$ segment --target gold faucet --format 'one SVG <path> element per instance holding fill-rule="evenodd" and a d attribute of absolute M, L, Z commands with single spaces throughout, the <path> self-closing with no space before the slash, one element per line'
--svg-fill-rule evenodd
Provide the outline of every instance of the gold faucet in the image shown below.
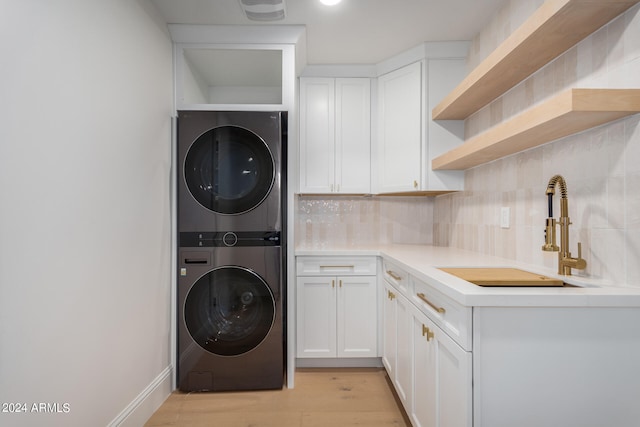
<path fill-rule="evenodd" d="M 545 243 L 542 247 L 542 251 L 558 251 L 558 274 L 565 275 L 571 275 L 571 269 L 586 269 L 586 260 L 581 258 L 581 254 L 582 250 L 580 241 L 578 244 L 578 258 L 573 258 L 569 250 L 569 227 L 571 224 L 568 214 L 568 204 L 566 183 L 564 179 L 561 175 L 554 175 L 549 182 L 546 191 L 548 198 L 548 217 L 546 221 L 545 239 Z M 553 216 L 552 202 L 556 184 L 560 186 L 561 198 L 561 213 L 558 222 Z M 560 228 L 560 248 L 556 244 L 556 226 L 559 222 Z"/>

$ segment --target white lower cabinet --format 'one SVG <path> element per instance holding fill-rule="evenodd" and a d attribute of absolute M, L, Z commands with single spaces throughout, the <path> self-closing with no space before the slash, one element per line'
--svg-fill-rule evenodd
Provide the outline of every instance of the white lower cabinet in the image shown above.
<path fill-rule="evenodd" d="M 412 384 L 411 351 L 410 304 L 408 300 L 394 288 L 385 281 L 384 290 L 384 333 L 383 362 L 399 398 L 406 409 L 411 401 Z"/>
<path fill-rule="evenodd" d="M 398 291 L 385 281 L 384 282 L 383 288 L 382 307 L 383 312 L 382 315 L 383 319 L 382 324 L 382 338 L 383 342 L 382 349 L 382 362 L 390 378 L 393 380 L 396 374 L 397 346 L 397 297 Z"/>
<path fill-rule="evenodd" d="M 384 261 L 383 299 L 383 362 L 400 400 L 414 427 L 472 427 L 472 354 L 451 338 L 439 325 L 448 325 L 450 321 L 466 316 L 463 307 L 458 313 L 454 309 L 455 302 L 432 298 L 436 295 L 428 291 L 423 282 L 416 292 L 416 281 L 396 266 L 389 267 Z M 426 310 L 417 294 L 431 298 Z M 452 319 L 448 317 L 447 311 L 458 316 Z M 462 339 L 467 341 L 463 333 Z"/>
<path fill-rule="evenodd" d="M 538 427 L 542 426 L 597 427 L 603 426 L 636 427 L 640 424 L 640 371 L 639 367 L 640 343 L 640 310 L 636 307 L 475 307 L 473 315 L 474 427 Z"/>
<path fill-rule="evenodd" d="M 333 257 L 298 257 L 297 262 L 296 310 L 297 310 L 296 322 L 297 358 L 358 358 L 377 357 L 377 300 L 376 257 L 347 258 Z"/>
<path fill-rule="evenodd" d="M 369 361 L 377 357 L 377 305 L 382 310 L 380 322 L 382 361 L 398 397 L 414 427 L 536 427 L 544 426 L 591 427 L 637 427 L 639 419 L 640 373 L 638 362 L 640 348 L 640 311 L 637 307 L 603 306 L 465 306 L 447 295 L 427 277 L 416 277 L 394 260 L 382 259 L 380 282 L 376 281 L 377 257 L 358 256 L 326 257 L 297 257 L 297 358 L 365 358 Z"/>
<path fill-rule="evenodd" d="M 464 350 L 421 312 L 412 305 L 411 309 L 413 349 L 413 401 L 411 407 L 410 418 L 415 427 L 464 427 L 472 425 L 472 358 L 471 353 Z"/>

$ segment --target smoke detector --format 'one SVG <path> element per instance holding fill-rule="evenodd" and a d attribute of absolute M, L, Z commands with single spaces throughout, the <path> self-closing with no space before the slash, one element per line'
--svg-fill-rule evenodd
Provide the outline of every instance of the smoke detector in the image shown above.
<path fill-rule="evenodd" d="M 272 21 L 283 20 L 285 17 L 285 7 L 284 0 L 239 0 L 242 7 L 248 19 L 256 21 Z"/>

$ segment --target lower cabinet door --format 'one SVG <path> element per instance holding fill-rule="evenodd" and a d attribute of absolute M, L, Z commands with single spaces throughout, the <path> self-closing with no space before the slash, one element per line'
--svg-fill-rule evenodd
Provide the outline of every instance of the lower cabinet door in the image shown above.
<path fill-rule="evenodd" d="M 343 276 L 337 278 L 337 357 L 377 357 L 377 287 L 376 276 Z"/>
<path fill-rule="evenodd" d="M 413 361 L 414 377 L 414 399 L 413 410 L 410 415 L 411 420 L 415 427 L 435 427 L 437 424 L 437 404 L 436 361 L 437 356 L 436 345 L 430 341 L 434 339 L 431 335 L 430 322 L 422 315 L 414 311 L 412 318 L 412 331 L 414 343 L 414 357 Z"/>
<path fill-rule="evenodd" d="M 382 304 L 382 338 L 383 342 L 382 351 L 382 360 L 383 364 L 386 369 L 390 379 L 395 383 L 397 342 L 396 334 L 397 324 L 396 305 L 397 291 L 385 281 L 383 289 Z"/>
<path fill-rule="evenodd" d="M 377 357 L 377 287 L 376 276 L 298 276 L 297 281 L 297 336 L 297 357 L 308 358 Z"/>
<path fill-rule="evenodd" d="M 326 357 L 336 357 L 336 282 L 335 277 L 297 277 L 297 357 L 321 358 Z"/>
<path fill-rule="evenodd" d="M 414 342 L 413 367 L 414 373 L 413 403 L 410 415 L 413 424 L 417 427 L 472 427 L 472 354 L 463 349 L 415 307 L 413 307 L 412 318 L 412 334 Z"/>
<path fill-rule="evenodd" d="M 397 393 L 404 406 L 407 413 L 411 413 L 412 391 L 413 378 L 412 369 L 412 360 L 413 356 L 412 351 L 411 316 L 411 303 L 402 295 L 398 294 L 396 300 L 396 304 L 397 322 L 396 326 L 397 348 L 397 353 L 395 385 Z"/>

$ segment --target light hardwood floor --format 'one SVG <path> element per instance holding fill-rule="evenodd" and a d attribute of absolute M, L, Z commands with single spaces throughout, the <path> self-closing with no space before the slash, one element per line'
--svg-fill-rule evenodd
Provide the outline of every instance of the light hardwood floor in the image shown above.
<path fill-rule="evenodd" d="M 295 388 L 289 389 L 248 392 L 196 393 L 173 392 L 147 422 L 144 427 L 174 426 L 255 427 L 330 427 L 363 426 L 367 427 L 398 426 L 409 426 L 405 413 L 401 410 L 389 383 L 385 371 L 380 369 L 305 369 L 296 372 Z"/>

